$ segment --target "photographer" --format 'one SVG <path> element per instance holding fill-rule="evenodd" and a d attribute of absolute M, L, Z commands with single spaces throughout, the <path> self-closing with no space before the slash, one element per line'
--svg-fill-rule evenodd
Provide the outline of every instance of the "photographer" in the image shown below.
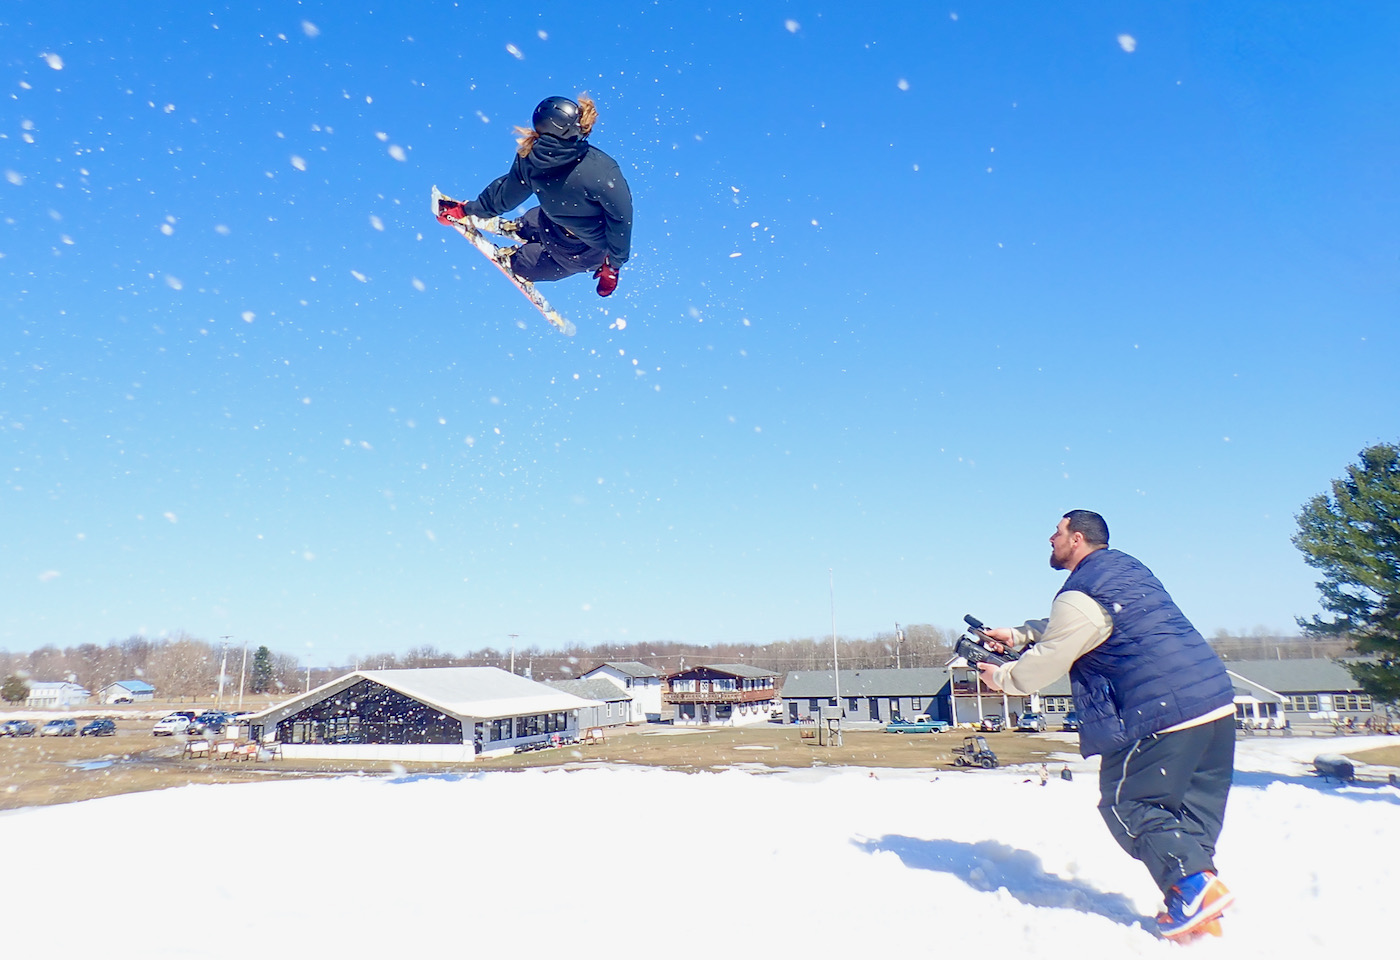
<path fill-rule="evenodd" d="M 1108 528 L 1101 515 L 1075 509 L 1064 515 L 1051 538 L 1051 568 L 1070 572 L 1045 620 L 984 631 L 998 645 L 1025 649 L 1019 659 L 1000 665 L 978 664 L 983 681 L 991 688 L 1024 697 L 1068 672 L 1079 717 L 1080 752 L 1086 757 L 1101 755 L 1099 811 L 1120 847 L 1145 865 L 1165 896 L 1165 909 L 1156 917 L 1162 936 L 1180 940 L 1204 933 L 1219 935 L 1218 918 L 1234 898 L 1215 873 L 1213 855 L 1222 824 L 1233 772 L 1234 738 L 1233 687 L 1221 662 L 1148 568 L 1127 554 L 1108 548 Z"/>

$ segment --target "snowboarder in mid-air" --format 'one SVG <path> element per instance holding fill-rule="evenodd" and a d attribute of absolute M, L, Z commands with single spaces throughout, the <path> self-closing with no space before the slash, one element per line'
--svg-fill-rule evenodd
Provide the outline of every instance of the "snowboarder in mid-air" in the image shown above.
<path fill-rule="evenodd" d="M 597 119 L 596 104 L 584 93 L 576 101 L 561 97 L 546 98 L 534 111 L 531 129 L 517 127 L 519 148 L 509 171 L 489 184 L 475 200 L 463 203 L 443 196 L 437 200 L 437 218 L 446 225 L 460 224 L 522 241 L 518 246 L 504 246 L 493 256 L 514 278 L 531 283 L 554 280 L 592 270 L 599 296 L 608 297 L 617 287 L 619 270 L 629 257 L 633 210 L 630 189 L 616 161 L 586 140 Z M 527 200 L 532 193 L 540 200 L 517 221 L 498 219 Z"/>

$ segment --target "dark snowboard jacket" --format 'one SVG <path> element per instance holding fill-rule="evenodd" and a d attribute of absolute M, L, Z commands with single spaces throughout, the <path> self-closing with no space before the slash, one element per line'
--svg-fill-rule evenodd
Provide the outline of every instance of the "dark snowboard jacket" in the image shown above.
<path fill-rule="evenodd" d="M 1144 564 L 1118 550 L 1102 549 L 1085 556 L 1071 573 L 1060 591 L 1082 591 L 1103 606 L 1112 617 L 1112 633 L 1102 644 L 1077 659 L 1070 672 L 1075 707 L 1079 716 L 1081 753 L 1086 757 L 1119 749 L 1152 734 L 1206 714 L 1234 701 L 1233 685 L 1221 661 L 1172 600 L 1161 583 Z"/>
<path fill-rule="evenodd" d="M 568 141 L 549 135 L 541 135 L 526 156 L 517 156 L 509 172 L 489 184 L 474 202 L 466 205 L 468 212 L 481 217 L 497 217 L 522 204 L 532 193 L 538 197 L 543 214 L 590 247 L 605 251 L 612 266 L 619 267 L 629 259 L 633 213 L 630 189 L 615 160 L 583 139 Z"/>

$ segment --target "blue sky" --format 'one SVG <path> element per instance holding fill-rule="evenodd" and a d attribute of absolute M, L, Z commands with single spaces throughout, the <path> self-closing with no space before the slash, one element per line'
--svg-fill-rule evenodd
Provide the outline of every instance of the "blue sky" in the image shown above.
<path fill-rule="evenodd" d="M 664 640 L 765 642 L 830 632 L 856 636 L 975 614 L 994 624 L 1043 615 L 1062 577 L 1047 567 L 1049 533 L 1067 508 L 1099 509 L 1119 546 L 1152 566 L 1201 630 L 1284 630 L 1317 608 L 1313 574 L 1290 543 L 1296 511 L 1370 443 L 1395 440 L 1400 136 L 1394 56 L 1400 12 L 1381 4 L 660 4 L 292 3 L 9 3 L 0 12 L 0 583 L 0 648 L 187 633 L 259 643 L 324 664 L 429 643 L 442 649 Z M 558 337 L 476 252 L 428 215 L 430 186 L 469 198 L 509 166 L 515 126 L 542 97 L 585 90 L 600 106 L 592 142 L 620 161 L 636 199 L 633 256 L 607 302 L 581 277 L 546 288 L 579 335 Z"/>

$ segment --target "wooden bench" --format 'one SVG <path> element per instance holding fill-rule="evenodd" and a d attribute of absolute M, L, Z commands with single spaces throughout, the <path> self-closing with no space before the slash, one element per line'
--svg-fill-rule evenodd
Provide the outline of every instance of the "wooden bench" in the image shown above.
<path fill-rule="evenodd" d="M 258 757 L 259 748 L 256 742 L 249 741 L 239 743 L 235 745 L 229 759 L 239 761 L 247 761 L 254 760 Z"/>
<path fill-rule="evenodd" d="M 209 757 L 211 749 L 210 741 L 201 739 L 202 740 L 189 740 L 184 744 L 183 758 Z"/>
<path fill-rule="evenodd" d="M 214 757 L 217 759 L 227 759 L 231 758 L 237 745 L 236 741 L 232 740 L 220 740 L 215 742 L 214 747 Z"/>
<path fill-rule="evenodd" d="M 603 727 L 591 727 L 586 730 L 582 738 L 582 743 L 587 744 L 600 744 L 605 742 L 605 737 Z"/>

